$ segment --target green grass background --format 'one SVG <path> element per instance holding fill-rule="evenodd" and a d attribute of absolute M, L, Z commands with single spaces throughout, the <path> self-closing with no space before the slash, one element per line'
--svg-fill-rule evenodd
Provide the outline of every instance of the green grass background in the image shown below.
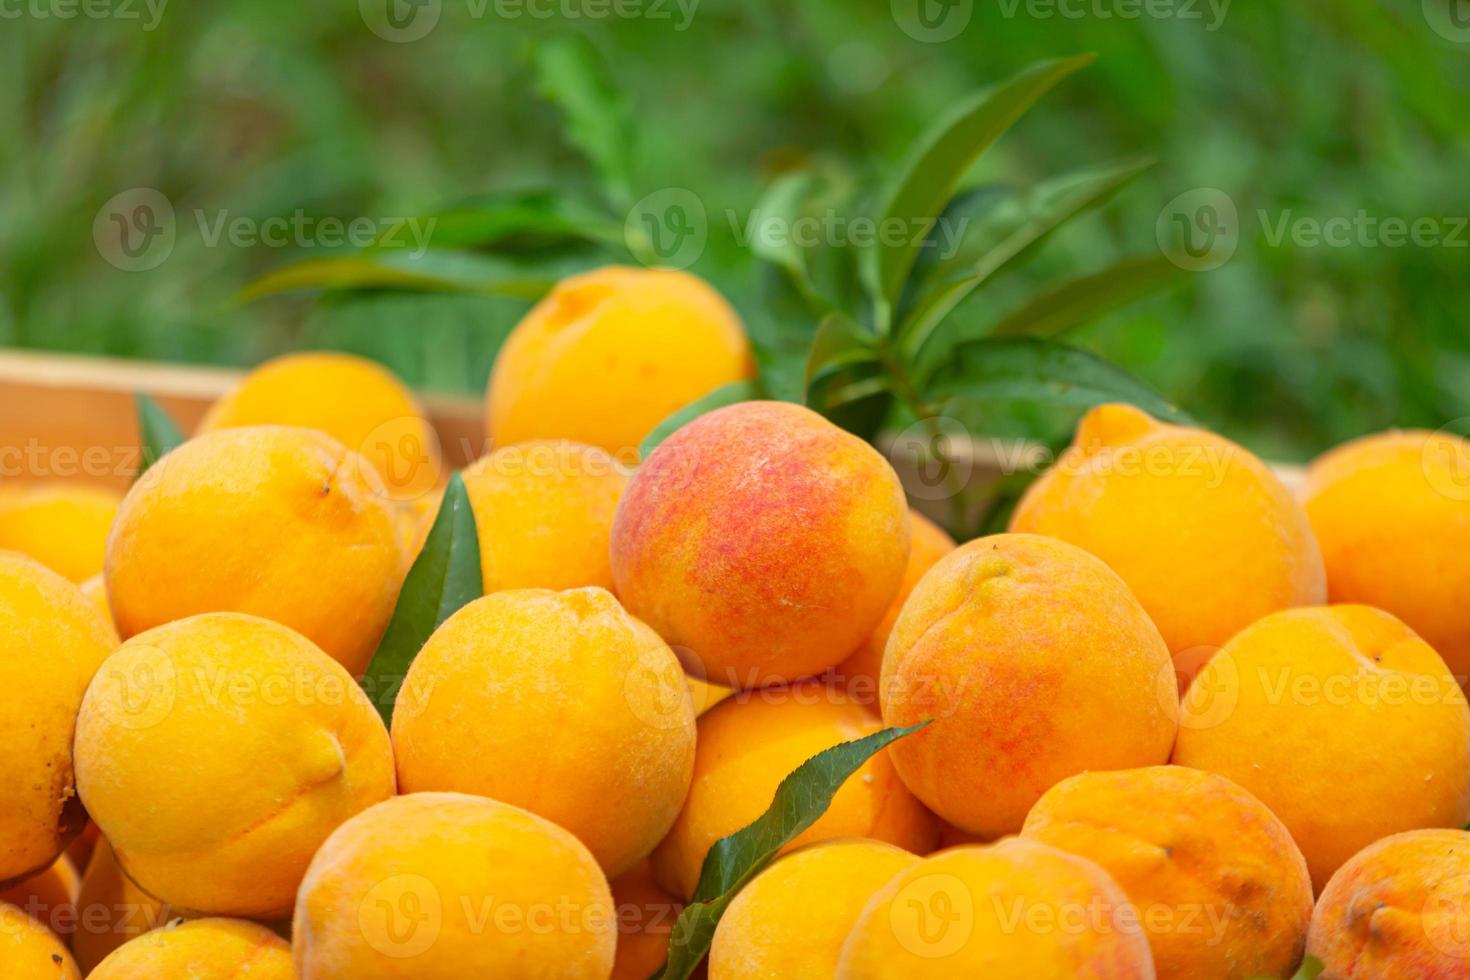
<path fill-rule="evenodd" d="M 241 305 L 234 294 L 255 276 L 322 249 L 206 246 L 188 213 L 391 217 L 421 214 L 468 195 L 524 185 L 587 186 L 590 170 L 562 138 L 560 113 L 537 95 L 526 49 L 552 32 L 583 31 L 597 45 L 635 111 L 641 194 L 672 185 L 696 191 L 712 216 L 710 244 L 695 267 L 747 311 L 755 301 L 753 264 L 722 216 L 746 215 L 773 174 L 807 159 L 864 176 L 889 170 L 912 139 L 954 99 L 1040 58 L 1094 50 L 1098 63 L 1063 85 L 983 159 L 977 179 L 1023 180 L 1137 153 L 1159 163 L 1113 203 L 1063 232 L 1030 264 L 970 301 L 1002 305 L 1053 279 L 1154 247 L 1159 210 L 1178 193 L 1204 185 L 1226 191 L 1240 209 L 1242 239 L 1230 262 L 1092 324 L 1075 340 L 1127 366 L 1210 424 L 1279 459 L 1301 459 L 1341 439 L 1394 424 L 1435 426 L 1470 412 L 1470 247 L 1271 245 L 1259 216 L 1450 218 L 1470 214 L 1470 49 L 1432 31 L 1420 0 L 1316 0 L 1232 3 L 1218 31 L 1206 19 L 1042 16 L 979 0 L 967 30 L 945 44 L 920 43 L 900 30 L 885 0 L 702 0 L 686 31 L 667 19 L 475 17 L 467 0 L 445 0 L 438 28 L 416 43 L 390 44 L 367 30 L 355 2 L 172 2 L 152 32 L 135 20 L 19 16 L 0 21 L 0 345 L 243 365 L 291 348 L 326 346 L 373 355 L 425 389 L 481 391 L 500 340 L 526 304 L 483 296 L 381 295 L 325 304 L 298 294 Z M 93 216 L 111 195 L 139 185 L 163 191 L 181 215 L 177 247 L 157 270 L 124 273 L 103 261 L 92 242 Z"/>

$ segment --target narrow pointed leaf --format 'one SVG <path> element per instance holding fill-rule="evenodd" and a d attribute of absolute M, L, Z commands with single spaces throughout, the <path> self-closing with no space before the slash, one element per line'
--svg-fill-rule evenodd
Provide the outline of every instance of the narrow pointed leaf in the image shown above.
<path fill-rule="evenodd" d="M 886 329 L 922 242 L 961 180 L 982 153 L 1007 131 L 1037 100 L 1060 81 L 1094 60 L 1092 54 L 1039 62 L 997 86 L 976 95 L 945 117 L 919 144 L 885 194 L 878 213 L 879 227 L 891 227 L 896 222 L 905 222 L 902 241 L 881 241 L 867 252 L 864 274 L 868 291 L 879 312 L 880 329 Z"/>
<path fill-rule="evenodd" d="M 489 194 L 463 201 L 428 215 L 396 222 L 385 231 L 376 244 L 386 246 L 427 237 L 431 247 L 513 250 L 582 242 L 621 248 L 624 243 L 623 229 L 605 212 L 550 191 L 523 190 Z"/>
<path fill-rule="evenodd" d="M 1052 338 L 1078 327 L 1112 310 L 1126 305 L 1182 277 L 1182 269 L 1161 254 L 1127 258 L 1102 270 L 1065 281 L 1035 296 L 1023 306 L 998 320 L 990 329 L 990 335 L 1000 338 L 1026 336 Z"/>
<path fill-rule="evenodd" d="M 633 123 L 630 106 L 620 90 L 610 78 L 604 61 L 590 41 L 580 34 L 563 34 L 539 44 L 535 50 L 534 59 L 539 94 L 563 110 L 566 140 L 583 153 L 596 168 L 610 203 L 618 210 L 625 210 L 632 204 L 637 128 Z"/>
<path fill-rule="evenodd" d="M 646 459 L 649 454 L 672 433 L 694 419 L 711 411 L 741 402 L 748 401 L 762 397 L 762 389 L 757 381 L 741 381 L 727 384 L 688 404 L 663 420 L 645 438 L 640 446 L 640 457 Z"/>
<path fill-rule="evenodd" d="M 758 201 L 750 231 L 750 249 L 756 256 L 784 270 L 792 285 L 813 311 L 826 311 L 833 305 L 820 295 L 814 283 L 808 261 L 807 248 L 797 241 L 795 231 L 815 182 L 815 176 L 807 171 L 779 177 Z"/>
<path fill-rule="evenodd" d="M 671 932 L 668 962 L 656 976 L 660 980 L 686 980 L 704 957 L 722 913 L 741 888 L 770 864 L 780 851 L 826 812 L 836 792 L 868 759 L 896 740 L 922 728 L 927 722 L 907 728 L 888 728 L 862 738 L 835 746 L 813 756 L 782 780 L 767 811 L 743 829 L 716 842 L 706 856 L 692 902 L 682 911 Z"/>
<path fill-rule="evenodd" d="M 165 411 L 147 395 L 138 392 L 135 397 L 140 444 L 140 459 L 135 479 L 141 476 L 164 455 L 184 442 L 185 437 Z"/>
<path fill-rule="evenodd" d="M 911 356 L 917 356 L 936 328 L 965 297 L 998 272 L 1030 252 L 1058 228 L 1079 215 L 1106 202 L 1151 164 L 1149 160 L 1134 160 L 1110 165 L 1096 170 L 1066 175 L 1040 184 L 1029 201 L 1018 200 L 1014 224 L 1004 230 L 991 247 L 977 257 L 971 266 L 951 278 L 937 282 L 918 301 L 899 328 L 900 346 Z"/>
<path fill-rule="evenodd" d="M 456 472 L 450 479 L 434 523 L 405 580 L 390 622 L 361 682 L 386 724 L 390 724 L 396 697 L 412 661 L 432 633 L 452 614 L 483 594 L 482 569 L 477 529 L 461 474 Z"/>
<path fill-rule="evenodd" d="M 809 352 L 806 371 L 806 390 L 808 405 L 812 404 L 814 396 L 823 382 L 840 373 L 851 370 L 854 366 L 877 363 L 881 357 L 875 345 L 876 338 L 849 318 L 839 313 L 832 313 L 819 323 Z"/>
<path fill-rule="evenodd" d="M 536 300 L 554 287 L 555 279 L 538 276 L 504 259 L 468 252 L 435 248 L 421 253 L 396 249 L 375 249 L 351 256 L 308 259 L 277 268 L 244 288 L 238 297 L 242 303 L 293 290 L 314 289 L 331 291 L 377 289 L 438 292 L 484 293 Z"/>
<path fill-rule="evenodd" d="M 1089 407 L 1108 402 L 1127 402 L 1161 419 L 1189 422 L 1190 416 L 1134 376 L 1088 351 L 1050 341 L 1030 339 L 982 339 L 956 345 L 922 387 L 928 401 L 938 403 L 953 399 L 966 400 L 1034 401 L 1058 405 Z"/>

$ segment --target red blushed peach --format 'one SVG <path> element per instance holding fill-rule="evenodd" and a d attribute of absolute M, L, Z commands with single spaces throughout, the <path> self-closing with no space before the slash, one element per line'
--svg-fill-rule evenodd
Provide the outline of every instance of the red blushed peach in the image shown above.
<path fill-rule="evenodd" d="M 801 406 L 775 402 L 747 402 L 711 412 L 682 427 L 655 450 L 632 479 L 614 519 L 611 554 L 617 592 L 630 612 L 655 628 L 672 645 L 685 649 L 690 670 L 727 687 L 750 688 L 818 674 L 848 656 L 878 625 L 903 580 L 910 539 L 907 505 L 896 473 L 872 447 Z"/>

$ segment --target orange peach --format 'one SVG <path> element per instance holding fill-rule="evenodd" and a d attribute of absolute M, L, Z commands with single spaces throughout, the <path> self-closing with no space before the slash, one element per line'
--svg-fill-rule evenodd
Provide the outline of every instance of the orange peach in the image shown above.
<path fill-rule="evenodd" d="M 1175 765 L 1084 774 L 1060 782 L 1039 800 L 1028 816 L 1022 834 L 1093 861 L 1110 874 L 1133 904 L 1147 934 L 1159 980 L 1190 980 L 1199 976 L 1229 980 L 1288 976 L 1301 959 L 1312 909 L 1312 886 L 1306 863 L 1283 823 L 1248 792 L 1223 777 Z"/>
<path fill-rule="evenodd" d="M 942 559 L 919 582 L 898 618 L 884 657 L 880 691 L 884 722 L 905 727 L 933 719 L 928 727 L 894 744 L 889 752 L 906 785 L 944 820 L 971 834 L 991 838 L 1020 830 L 1027 811 L 1054 783 L 1084 770 L 1133 768 L 1167 761 L 1176 731 L 1177 697 L 1168 649 L 1129 587 L 1099 559 L 1064 541 L 1032 535 L 1004 534 L 975 539 Z"/>
<path fill-rule="evenodd" d="M 615 960 L 610 980 L 647 980 L 666 962 L 670 935 L 683 905 L 679 899 L 660 888 L 654 878 L 650 862 L 646 859 L 612 880 L 610 884 L 618 925 L 618 934 Z"/>
<path fill-rule="evenodd" d="M 803 407 L 777 402 L 746 402 L 708 413 L 673 433 L 639 468 L 620 503 L 612 533 L 612 567 L 618 593 L 630 610 L 686 654 L 691 672 L 725 686 L 749 688 L 815 675 L 843 660 L 876 628 L 901 584 L 909 547 L 908 511 L 896 473 L 872 447 Z"/>
<path fill-rule="evenodd" d="M 1129 584 L 1175 654 L 1200 646 L 1218 647 L 1255 620 L 1278 609 L 1321 603 L 1327 596 L 1323 560 L 1305 513 L 1283 483 L 1254 454 L 1223 438 L 1203 430 L 1160 423 L 1132 406 L 1117 404 L 1095 408 L 1083 419 L 1071 448 L 1028 490 L 1013 515 L 1010 530 L 1057 536 L 1100 557 Z"/>

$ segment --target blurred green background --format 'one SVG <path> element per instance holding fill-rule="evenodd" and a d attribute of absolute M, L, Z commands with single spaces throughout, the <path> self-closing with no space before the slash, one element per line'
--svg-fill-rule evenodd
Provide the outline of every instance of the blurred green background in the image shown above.
<path fill-rule="evenodd" d="M 1091 163 L 1146 153 L 1159 162 L 1111 204 L 1062 232 L 1032 261 L 971 301 L 997 307 L 1059 277 L 1158 247 L 1155 226 L 1169 201 L 1196 187 L 1222 189 L 1239 209 L 1240 245 L 1228 262 L 1095 322 L 1073 339 L 1132 370 L 1205 421 L 1279 460 L 1303 459 L 1336 441 L 1393 424 L 1435 426 L 1470 413 L 1470 180 L 1470 47 L 1417 0 L 1229 4 L 1177 0 L 1170 16 L 1125 17 L 1128 0 L 977 1 L 959 35 L 938 43 L 910 37 L 886 0 L 702 0 L 688 20 L 674 2 L 642 2 L 667 16 L 599 17 L 600 0 L 557 0 L 535 9 L 584 15 L 533 17 L 526 7 L 443 0 L 439 24 L 423 39 L 393 44 L 369 30 L 359 4 L 171 3 L 157 19 L 137 0 L 133 19 L 40 16 L 17 4 L 0 24 L 0 345 L 242 365 L 294 347 L 334 347 L 373 355 L 424 389 L 481 391 L 499 342 L 527 303 L 493 296 L 374 294 L 328 303 L 300 293 L 241 304 L 235 294 L 254 277 L 327 248 L 210 243 L 193 217 L 393 217 L 423 214 L 470 195 L 526 186 L 589 187 L 593 174 L 564 138 L 561 113 L 539 94 L 527 51 L 548 35 L 582 31 L 594 42 L 633 110 L 639 196 L 668 186 L 694 190 L 711 216 L 709 245 L 692 269 L 714 281 L 752 320 L 759 317 L 755 267 L 725 215 L 746 216 L 774 174 L 806 160 L 859 176 L 889 171 L 924 126 L 958 98 L 1042 58 L 1093 50 L 1099 61 L 1061 86 L 982 159 L 980 179 L 1025 181 Z M 136 186 L 160 190 L 179 213 L 175 248 L 158 268 L 130 273 L 105 262 L 93 240 L 93 219 L 112 196 Z M 1273 238 L 1275 227 L 1358 216 L 1434 221 L 1439 245 L 1392 244 L 1370 230 L 1341 245 Z"/>

